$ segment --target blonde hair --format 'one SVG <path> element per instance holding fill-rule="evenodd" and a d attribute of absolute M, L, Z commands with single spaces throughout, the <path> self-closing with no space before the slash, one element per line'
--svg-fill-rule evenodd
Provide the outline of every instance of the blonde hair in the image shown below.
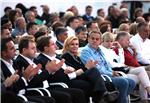
<path fill-rule="evenodd" d="M 72 41 L 74 40 L 78 40 L 79 39 L 75 36 L 71 36 L 69 37 L 65 40 L 62 52 L 63 53 L 70 51 L 70 50 L 69 46 Z"/>
<path fill-rule="evenodd" d="M 127 26 L 129 29 L 129 25 L 125 23 L 122 23 L 119 27 L 119 31 L 126 31 Z"/>
<path fill-rule="evenodd" d="M 129 32 L 132 36 L 133 35 L 137 34 L 137 23 L 132 23 L 131 25 L 130 23 Z"/>
<path fill-rule="evenodd" d="M 105 41 L 112 41 L 110 40 L 114 41 L 114 35 L 113 37 L 114 34 L 110 32 L 106 32 L 102 35 L 102 39 L 103 43 Z"/>

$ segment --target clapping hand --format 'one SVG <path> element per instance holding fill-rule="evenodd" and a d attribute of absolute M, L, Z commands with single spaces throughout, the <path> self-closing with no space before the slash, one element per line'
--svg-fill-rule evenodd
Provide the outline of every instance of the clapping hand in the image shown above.
<path fill-rule="evenodd" d="M 41 64 L 38 64 L 34 69 L 33 65 L 29 65 L 24 71 L 24 68 L 22 69 L 23 75 L 26 80 L 29 80 L 38 73 L 39 69 L 41 69 L 42 65 L 41 67 Z"/>
<path fill-rule="evenodd" d="M 65 68 L 64 73 L 67 74 L 74 72 L 76 70 L 72 67 L 69 66 Z"/>
<path fill-rule="evenodd" d="M 17 81 L 18 81 L 19 77 L 20 76 L 16 73 L 19 71 L 16 71 L 14 75 L 13 73 L 9 78 L 8 76 L 4 82 L 5 87 L 9 87 L 14 83 Z"/>
<path fill-rule="evenodd" d="M 48 61 L 45 67 L 48 72 L 51 73 L 58 71 L 63 65 L 65 60 L 63 59 L 61 60 L 59 60 L 61 61 L 57 63 L 56 60 Z"/>

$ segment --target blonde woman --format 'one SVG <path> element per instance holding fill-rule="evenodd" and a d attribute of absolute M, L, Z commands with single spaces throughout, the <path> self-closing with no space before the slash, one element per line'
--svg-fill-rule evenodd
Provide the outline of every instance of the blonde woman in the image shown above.
<path fill-rule="evenodd" d="M 63 53 L 62 58 L 64 58 L 67 65 L 71 66 L 71 67 L 75 68 L 76 71 L 82 71 L 81 75 L 77 76 L 77 79 L 81 79 L 87 81 L 91 84 L 93 91 L 95 91 L 96 94 L 96 90 L 97 91 L 101 92 L 102 97 L 106 98 L 104 100 L 108 101 L 112 101 L 116 100 L 117 96 L 118 98 L 118 93 L 117 91 L 109 92 L 108 92 L 106 88 L 103 80 L 100 73 L 99 72 L 95 67 L 97 63 L 97 61 L 91 60 L 90 60 L 84 65 L 81 60 L 79 56 L 78 47 L 79 49 L 79 41 L 77 37 L 75 36 L 70 36 L 72 37 L 68 37 L 65 41 L 63 49 Z M 97 103 L 97 101 L 93 102 L 96 103 Z M 96 96 L 94 99 L 97 98 Z"/>
<path fill-rule="evenodd" d="M 114 41 L 114 39 L 112 35 L 114 34 L 107 32 L 102 35 L 102 40 L 101 49 L 103 52 L 106 58 L 110 63 L 113 69 L 115 67 L 125 66 L 124 61 L 124 50 L 121 46 L 117 41 Z M 147 72 L 146 72 L 144 67 L 130 67 L 129 72 L 127 74 L 128 78 L 129 78 L 133 79 L 136 83 L 140 83 L 140 88 L 141 86 L 140 91 L 142 92 L 140 92 L 142 100 L 143 99 L 147 99 L 145 100 L 149 99 L 147 97 L 147 91 L 150 95 L 150 82 Z M 117 55 L 114 50 L 113 52 L 112 46 L 114 48 L 118 48 L 118 53 L 119 51 L 118 55 Z"/>

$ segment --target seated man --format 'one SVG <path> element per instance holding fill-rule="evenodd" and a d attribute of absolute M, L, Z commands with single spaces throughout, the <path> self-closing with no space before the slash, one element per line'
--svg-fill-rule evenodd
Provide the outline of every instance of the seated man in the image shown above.
<path fill-rule="evenodd" d="M 73 88 L 51 88 L 49 87 L 49 83 L 54 82 L 49 80 L 53 80 L 53 72 L 59 69 L 62 65 L 64 61 L 62 59 L 60 62 L 56 63 L 56 61 L 52 61 L 45 64 L 46 68 L 44 70 L 42 67 L 42 71 L 39 70 L 37 75 L 36 75 L 32 78 L 30 78 L 30 85 L 29 83 L 28 87 L 42 87 L 47 88 L 50 92 L 53 98 L 54 97 L 56 101 L 56 103 L 71 103 L 69 102 L 76 103 L 86 103 L 85 100 L 85 98 L 82 90 Z M 19 68 L 25 68 L 29 65 L 33 65 L 35 67 L 39 66 L 36 64 L 34 60 L 35 60 L 36 52 L 36 44 L 33 36 L 25 36 L 23 37 L 22 37 L 19 43 L 19 50 L 20 54 L 17 57 L 15 61 L 15 65 L 16 63 Z M 17 69 L 21 72 L 22 70 Z M 80 98 L 77 97 L 80 96 Z"/>
<path fill-rule="evenodd" d="M 88 61 L 89 60 L 94 60 L 99 62 L 97 63 L 96 67 L 99 71 L 100 73 L 110 76 L 111 80 L 112 78 L 112 83 L 117 87 L 120 93 L 119 92 L 119 96 L 118 103 L 128 103 L 127 97 L 131 92 L 134 88 L 135 86 L 135 82 L 132 80 L 128 78 L 126 78 L 120 77 L 117 71 L 113 71 L 110 65 L 106 60 L 104 57 L 104 55 L 99 47 L 99 46 L 101 43 L 101 33 L 98 31 L 91 31 L 88 38 L 88 44 L 82 49 L 80 59 L 81 57 L 82 62 L 86 64 Z"/>
<path fill-rule="evenodd" d="M 34 69 L 32 65 L 31 67 L 31 65 L 27 67 L 23 74 L 20 74 L 16 71 L 15 70 L 12 65 L 13 63 L 12 59 L 13 59 L 16 54 L 15 51 L 16 51 L 14 47 L 14 44 L 11 37 L 6 37 L 8 38 L 3 38 L 1 41 L 1 61 L 0 59 L 1 63 L 1 79 L 4 85 L 3 87 L 7 90 L 5 91 L 11 91 L 16 94 L 20 93 L 21 89 L 22 91 L 25 90 L 27 87 L 29 82 L 28 82 L 30 78 L 37 74 L 37 71 L 39 67 L 35 68 Z M 27 92 L 25 91 L 21 93 L 24 94 L 29 100 L 40 103 L 47 103 L 47 102 L 49 103 L 53 103 L 53 101 L 49 102 L 51 101 L 49 100 L 53 98 L 42 96 L 44 97 L 36 95 L 32 96 L 25 93 Z M 39 102 L 39 98 L 40 99 L 44 100 L 43 101 L 43 102 L 40 100 Z M 19 75 L 16 74 L 18 73 Z"/>
<path fill-rule="evenodd" d="M 135 74 L 137 75 L 139 80 L 141 81 L 139 82 L 143 85 L 140 86 L 140 95 L 142 99 L 143 100 L 145 101 L 149 99 L 150 98 L 146 95 L 150 93 L 150 84 L 148 76 L 150 77 L 150 74 L 149 67 L 146 67 L 146 69 L 145 68 L 144 66 L 140 66 L 140 65 L 136 59 L 136 52 L 134 48 L 132 47 L 131 46 L 129 41 L 130 39 L 130 34 L 126 32 L 121 31 L 123 32 L 118 32 L 117 34 L 116 41 L 120 44 L 123 49 L 122 53 L 124 57 L 125 65 L 131 66 L 129 67 L 131 68 L 129 72 L 130 73 Z M 119 55 L 119 49 L 117 48 L 113 49 L 115 50 L 118 55 Z M 132 54 L 131 51 L 131 50 L 133 50 Z M 146 73 L 145 70 L 147 71 Z M 135 79 L 137 78 L 132 78 Z"/>
<path fill-rule="evenodd" d="M 59 27 L 55 30 L 55 34 L 57 39 L 56 44 L 58 48 L 58 49 L 62 49 L 63 47 L 64 42 L 65 40 L 68 36 L 67 29 L 63 27 Z"/>
<path fill-rule="evenodd" d="M 99 102 L 100 99 L 104 97 L 105 98 L 106 96 L 107 101 L 113 101 L 118 97 L 117 92 L 113 92 L 109 93 L 106 89 L 104 82 L 102 78 L 97 69 L 93 68 L 93 69 L 88 70 L 85 68 L 79 69 L 74 69 L 73 67 L 69 66 L 68 66 L 64 63 L 62 67 L 58 70 L 53 73 L 53 77 L 54 76 L 50 81 L 54 81 L 55 80 L 64 82 L 68 84 L 70 86 L 68 87 L 78 88 L 83 90 L 85 94 L 87 99 L 88 99 L 90 95 L 91 97 L 90 93 L 94 94 L 93 95 L 93 99 L 95 102 L 95 103 Z M 43 68 L 47 67 L 45 65 L 48 61 L 55 60 L 58 62 L 60 61 L 60 57 L 56 54 L 56 45 L 52 39 L 53 38 L 46 36 L 42 36 L 44 37 L 40 37 L 37 42 L 37 47 L 40 51 L 41 52 L 38 56 L 37 58 L 38 62 L 42 64 Z M 61 75 L 65 75 L 65 76 L 70 79 L 68 80 L 61 76 Z M 87 84 L 91 85 L 89 89 Z M 94 65 L 95 65 L 94 61 L 93 64 Z M 109 98 L 112 97 L 114 98 Z M 80 82 L 80 86 L 79 84 Z"/>
<path fill-rule="evenodd" d="M 143 22 L 142 22 L 138 24 L 137 29 L 138 33 L 130 39 L 131 45 L 133 45 L 133 46 L 136 50 L 137 54 L 136 57 L 139 63 L 143 65 L 150 65 L 150 50 L 148 49 L 150 45 L 150 39 L 148 39 L 148 38 L 150 34 L 150 28 L 148 24 L 149 23 Z"/>

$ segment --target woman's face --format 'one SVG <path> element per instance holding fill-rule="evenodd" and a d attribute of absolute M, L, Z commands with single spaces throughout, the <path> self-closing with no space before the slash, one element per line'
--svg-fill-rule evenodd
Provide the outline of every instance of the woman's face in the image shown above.
<path fill-rule="evenodd" d="M 69 45 L 69 51 L 74 54 L 76 54 L 74 55 L 78 54 L 79 42 L 78 40 L 72 40 Z"/>
<path fill-rule="evenodd" d="M 112 48 L 113 44 L 113 40 L 106 40 L 103 42 L 103 46 L 107 48 Z"/>

